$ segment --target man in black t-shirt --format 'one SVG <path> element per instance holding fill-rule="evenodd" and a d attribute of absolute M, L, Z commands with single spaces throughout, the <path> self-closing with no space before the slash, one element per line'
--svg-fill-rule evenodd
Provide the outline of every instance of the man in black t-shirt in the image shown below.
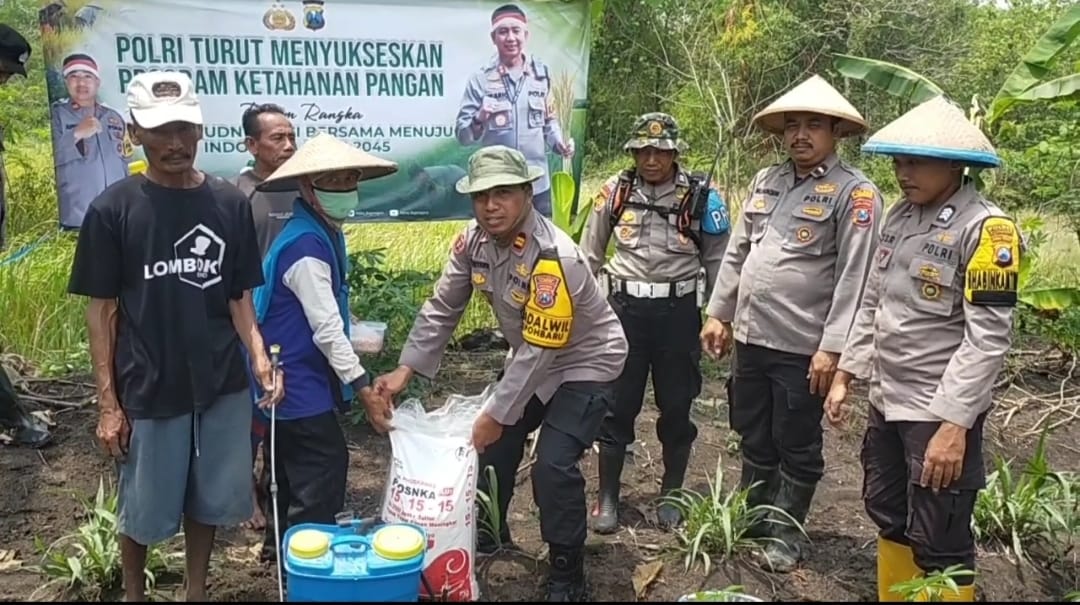
<path fill-rule="evenodd" d="M 202 114 L 191 80 L 178 72 L 141 73 L 130 84 L 127 95 L 135 142 L 143 147 L 149 165 L 145 175 L 132 175 L 110 186 L 90 204 L 80 233 L 68 291 L 90 297 L 87 320 L 100 412 L 97 437 L 119 464 L 118 523 L 127 600 L 142 600 L 146 546 L 174 537 L 183 518 L 188 563 L 187 600 L 205 601 L 207 570 L 216 526 L 240 524 L 254 511 L 249 481 L 252 463 L 248 439 L 252 414 L 243 346 L 251 354 L 253 372 L 269 397 L 261 405 L 276 405 L 282 394 L 283 377 L 272 373 L 253 310 L 250 291 L 264 282 L 250 206 L 242 192 L 229 182 L 193 168 L 202 132 Z"/>

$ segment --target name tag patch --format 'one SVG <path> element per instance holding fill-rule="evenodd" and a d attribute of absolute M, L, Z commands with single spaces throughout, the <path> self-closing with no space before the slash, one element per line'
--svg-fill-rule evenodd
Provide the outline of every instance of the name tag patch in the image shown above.
<path fill-rule="evenodd" d="M 573 307 L 560 262 L 556 259 L 541 258 L 537 263 L 531 279 L 531 291 L 524 309 L 522 332 L 525 341 L 535 346 L 547 348 L 561 348 L 569 342 L 573 321 Z"/>
<path fill-rule="evenodd" d="M 1017 299 L 1019 272 L 1020 238 L 1015 225 L 1010 219 L 1002 217 L 990 217 L 984 221 L 981 229 L 979 242 L 965 273 L 965 297 L 971 304 L 989 306 L 1015 306 Z"/>

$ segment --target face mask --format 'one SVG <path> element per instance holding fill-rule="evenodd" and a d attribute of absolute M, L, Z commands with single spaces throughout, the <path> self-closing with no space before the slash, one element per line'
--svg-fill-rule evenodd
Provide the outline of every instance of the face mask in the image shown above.
<path fill-rule="evenodd" d="M 357 189 L 346 191 L 331 191 L 314 188 L 314 192 L 324 212 L 331 218 L 337 220 L 344 220 L 348 218 L 350 211 L 354 210 L 358 205 Z"/>

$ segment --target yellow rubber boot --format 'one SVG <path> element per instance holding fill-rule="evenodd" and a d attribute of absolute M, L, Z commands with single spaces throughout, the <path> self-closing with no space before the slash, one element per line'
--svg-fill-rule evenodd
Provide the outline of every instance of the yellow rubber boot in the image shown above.
<path fill-rule="evenodd" d="M 944 602 L 974 602 L 974 584 L 961 586 L 957 586 L 958 593 L 946 588 L 941 591 L 941 600 Z"/>
<path fill-rule="evenodd" d="M 886 539 L 879 536 L 877 542 L 877 573 L 879 602 L 899 602 L 904 600 L 899 593 L 891 592 L 890 588 L 898 583 L 907 581 L 923 575 L 922 570 L 915 564 L 912 548 Z"/>

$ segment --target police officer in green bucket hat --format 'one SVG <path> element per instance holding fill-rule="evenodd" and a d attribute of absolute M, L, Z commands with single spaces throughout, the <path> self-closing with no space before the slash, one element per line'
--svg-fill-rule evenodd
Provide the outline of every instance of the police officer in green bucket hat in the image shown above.
<path fill-rule="evenodd" d="M 683 486 L 692 446 L 699 432 L 689 416 L 693 401 L 701 393 L 701 307 L 712 288 L 730 236 L 728 208 L 707 174 L 690 172 L 679 160 L 685 148 L 676 120 L 670 114 L 654 112 L 636 118 L 624 148 L 632 156 L 633 166 L 609 178 L 597 193 L 581 243 L 588 263 L 610 295 L 609 301 L 621 320 L 631 346 L 628 361 L 617 385 L 615 412 L 603 425 L 599 441 L 599 500 L 593 511 L 594 531 L 605 535 L 617 529 L 621 477 L 627 448 L 635 442 L 635 421 L 642 407 L 647 378 L 651 371 L 659 417 L 655 430 L 662 447 L 663 473 L 660 496 L 671 496 Z M 675 527 L 682 517 L 669 499 L 661 498 L 657 516 L 660 526 Z M 614 238 L 614 255 L 607 261 L 608 244 Z"/>
<path fill-rule="evenodd" d="M 479 453 L 479 489 L 493 495 L 483 470 L 493 466 L 497 482 L 499 518 L 505 521 L 527 437 L 541 426 L 531 475 L 534 499 L 540 509 L 541 537 L 549 546 L 551 570 L 547 590 L 548 601 L 585 601 L 583 548 L 587 533 L 585 482 L 577 461 L 593 443 L 614 400 L 614 384 L 626 360 L 628 345 L 621 325 L 575 242 L 532 206 L 532 185 L 541 176 L 541 169 L 529 165 L 521 152 L 501 145 L 481 148 L 469 159 L 468 174 L 455 184 L 458 192 L 471 196 L 475 217 L 454 240 L 433 296 L 422 306 L 400 356 L 398 369 L 375 380 L 377 393 L 388 397 L 402 392 L 415 373 L 434 379 L 445 349 L 474 292 L 486 298 L 511 349 L 492 394 L 474 423 L 472 443 Z M 476 549 L 487 554 L 511 543 L 509 531 L 504 521 L 497 537 L 481 529 Z M 477 527 L 486 528 L 482 510 Z"/>

